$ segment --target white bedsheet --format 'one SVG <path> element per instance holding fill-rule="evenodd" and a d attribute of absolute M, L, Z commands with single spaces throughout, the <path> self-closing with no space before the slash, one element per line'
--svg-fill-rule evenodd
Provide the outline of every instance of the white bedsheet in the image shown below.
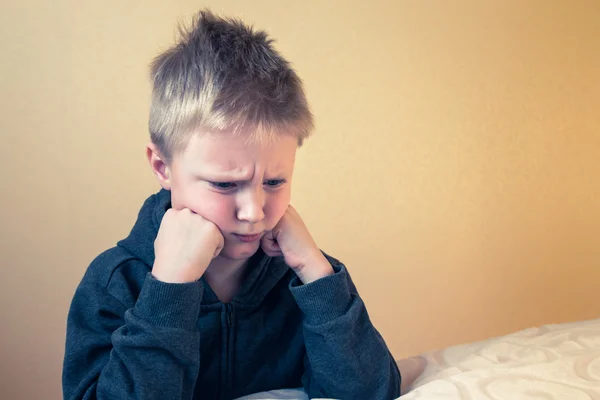
<path fill-rule="evenodd" d="M 492 399 L 497 400 L 524 400 L 533 399 L 556 400 L 600 400 L 600 319 L 587 321 L 544 326 L 528 329 L 512 334 L 475 343 L 456 346 L 425 354 L 428 364 L 424 374 L 414 383 L 412 391 L 401 398 L 405 400 L 421 399 L 464 400 Z"/>

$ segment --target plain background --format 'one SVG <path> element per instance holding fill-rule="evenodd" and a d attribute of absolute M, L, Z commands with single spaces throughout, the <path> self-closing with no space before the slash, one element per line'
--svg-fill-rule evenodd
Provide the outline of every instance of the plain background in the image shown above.
<path fill-rule="evenodd" d="M 374 321 L 397 358 L 436 348 L 498 335 L 535 325 L 600 317 L 600 256 L 600 4 L 597 0 L 415 1 L 165 1 L 159 0 L 51 1 L 3 1 L 0 12 L 0 151 L 2 193 L 0 207 L 1 284 L 0 398 L 7 399 L 61 398 L 60 379 L 67 311 L 73 292 L 92 258 L 128 234 L 144 199 L 159 188 L 144 158 L 149 94 L 148 63 L 175 40 L 177 22 L 185 22 L 204 5 L 267 30 L 304 80 L 317 123 L 316 133 L 299 152 L 292 199 L 322 249 L 346 262 Z"/>

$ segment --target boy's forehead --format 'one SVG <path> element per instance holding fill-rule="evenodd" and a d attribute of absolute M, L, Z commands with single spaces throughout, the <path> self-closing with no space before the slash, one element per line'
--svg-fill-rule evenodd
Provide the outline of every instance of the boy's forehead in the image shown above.
<path fill-rule="evenodd" d="M 247 173 L 249 169 L 254 170 L 255 166 L 260 166 L 271 172 L 283 172 L 293 168 L 297 144 L 295 138 L 286 138 L 270 143 L 247 143 L 242 137 L 224 134 L 211 134 L 209 135 L 195 135 L 190 141 L 185 151 L 185 162 L 195 170 L 202 172 L 229 173 Z"/>

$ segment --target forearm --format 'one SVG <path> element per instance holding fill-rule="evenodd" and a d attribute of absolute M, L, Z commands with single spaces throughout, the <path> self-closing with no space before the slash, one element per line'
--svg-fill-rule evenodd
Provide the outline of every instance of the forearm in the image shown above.
<path fill-rule="evenodd" d="M 375 399 L 396 399 L 400 394 L 400 387 L 401 379 L 396 363 L 379 334 L 368 320 L 367 314 L 353 309 L 361 307 L 357 305 L 350 309 L 347 315 L 340 317 L 336 320 L 320 325 L 312 325 L 305 323 L 304 332 L 310 378 L 307 382 L 307 388 L 310 395 L 320 397 Z"/>
<path fill-rule="evenodd" d="M 199 359 L 200 336 L 198 332 L 191 332 L 172 328 L 158 329 L 138 319 L 128 312 L 126 316 L 126 324 L 112 335 L 112 348 L 109 360 L 103 368 L 98 379 L 97 394 L 98 399 L 130 398 L 135 399 L 192 399 L 194 387 L 200 364 Z"/>
<path fill-rule="evenodd" d="M 175 286 L 147 279 L 145 283 L 135 307 L 125 311 L 121 310 L 121 305 L 111 296 L 101 292 L 89 292 L 75 294 L 80 298 L 79 307 L 72 307 L 69 319 L 63 379 L 64 394 L 66 399 L 192 399 L 199 368 L 200 335 L 196 327 L 197 313 L 193 306 L 181 307 L 177 300 L 180 296 L 201 297 L 201 290 L 193 287 Z"/>
<path fill-rule="evenodd" d="M 335 266 L 335 274 L 306 285 L 292 287 L 292 291 L 305 316 L 304 325 L 304 333 L 307 356 L 304 383 L 310 397 L 321 397 L 378 399 L 397 398 L 400 394 L 400 376 L 398 368 L 383 339 L 370 322 L 366 309 L 342 264 Z"/>

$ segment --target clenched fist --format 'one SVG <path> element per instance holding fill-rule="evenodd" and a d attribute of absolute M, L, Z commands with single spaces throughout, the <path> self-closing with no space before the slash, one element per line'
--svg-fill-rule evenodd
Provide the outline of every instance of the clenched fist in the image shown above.
<path fill-rule="evenodd" d="M 305 284 L 309 283 L 334 273 L 332 267 L 317 246 L 299 214 L 292 205 L 289 205 L 281 219 L 272 231 L 267 232 L 261 241 L 261 246 L 264 252 L 270 256 L 283 256 L 287 265 L 292 268 L 301 281 Z"/>
<path fill-rule="evenodd" d="M 197 214 L 186 208 L 181 210 L 168 209 L 162 220 L 157 237 L 154 243 L 155 259 L 152 274 L 158 280 L 170 283 L 184 283 L 197 281 L 204 274 L 210 263 L 221 251 L 224 245 L 224 237 L 216 225 Z"/>

